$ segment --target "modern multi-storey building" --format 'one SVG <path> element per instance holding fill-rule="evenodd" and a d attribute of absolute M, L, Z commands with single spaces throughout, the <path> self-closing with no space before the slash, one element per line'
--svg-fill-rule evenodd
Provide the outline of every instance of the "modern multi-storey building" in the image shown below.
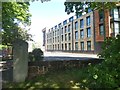
<path fill-rule="evenodd" d="M 119 33 L 120 33 L 120 7 L 110 10 L 105 10 L 105 12 L 96 10 L 95 11 L 91 11 L 89 8 L 88 12 L 78 16 L 73 16 L 68 19 L 63 21 L 63 22 L 56 25 L 50 29 L 48 30 L 46 38 L 46 50 L 49 51 L 59 51 L 74 52 L 91 53 L 97 53 L 101 50 L 101 46 L 104 40 L 104 38 L 108 37 L 115 36 Z M 105 19 L 103 19 L 103 14 L 105 15 Z M 104 24 L 104 20 L 105 22 L 105 27 Z M 105 29 L 105 33 L 104 31 Z"/>

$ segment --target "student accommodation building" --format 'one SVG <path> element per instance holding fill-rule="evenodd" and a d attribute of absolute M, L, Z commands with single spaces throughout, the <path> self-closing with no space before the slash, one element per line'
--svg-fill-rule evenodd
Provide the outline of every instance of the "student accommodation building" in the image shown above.
<path fill-rule="evenodd" d="M 104 39 L 110 37 L 115 36 L 120 33 L 120 7 L 117 7 L 117 8 L 109 10 L 105 10 L 105 12 L 96 10 L 93 11 L 89 10 L 88 12 L 78 16 L 73 16 L 68 19 L 65 20 L 57 25 L 53 26 L 55 27 L 50 28 L 46 34 L 46 50 L 49 51 L 57 51 L 72 52 L 89 53 L 97 53 L 101 51 L 101 46 L 104 41 Z M 104 31 L 105 29 L 105 33 Z"/>

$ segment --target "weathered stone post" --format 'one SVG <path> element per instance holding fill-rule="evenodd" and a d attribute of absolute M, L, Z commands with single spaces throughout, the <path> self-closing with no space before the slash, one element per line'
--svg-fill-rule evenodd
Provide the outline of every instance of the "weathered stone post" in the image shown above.
<path fill-rule="evenodd" d="M 24 82 L 27 77 L 28 73 L 28 43 L 22 40 L 16 40 L 13 45 L 13 81 L 16 82 Z"/>

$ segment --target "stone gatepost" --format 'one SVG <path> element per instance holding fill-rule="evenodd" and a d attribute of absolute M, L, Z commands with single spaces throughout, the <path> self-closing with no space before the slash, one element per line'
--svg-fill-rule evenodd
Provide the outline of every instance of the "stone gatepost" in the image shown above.
<path fill-rule="evenodd" d="M 16 40 L 13 45 L 13 81 L 16 82 L 24 82 L 28 75 L 28 43 L 24 41 L 20 40 Z"/>

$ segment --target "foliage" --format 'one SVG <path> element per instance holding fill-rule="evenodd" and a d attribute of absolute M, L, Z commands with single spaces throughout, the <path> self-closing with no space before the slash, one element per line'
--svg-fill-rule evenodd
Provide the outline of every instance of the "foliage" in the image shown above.
<path fill-rule="evenodd" d="M 95 9 L 102 10 L 104 8 L 105 9 L 109 9 L 117 6 L 115 5 L 120 2 L 76 2 L 72 1 L 74 2 L 66 2 L 64 3 L 65 7 L 65 12 L 67 12 L 67 14 L 73 13 L 74 12 L 74 8 L 75 6 L 75 11 L 76 15 L 80 15 L 84 12 L 88 12 L 88 10 L 90 7 L 93 11 Z"/>
<path fill-rule="evenodd" d="M 29 57 L 30 61 L 34 61 L 35 58 L 35 61 L 42 60 L 43 56 L 43 52 L 40 48 L 36 48 L 31 52 L 29 52 Z"/>
<path fill-rule="evenodd" d="M 116 37 L 106 39 L 106 42 L 105 40 L 103 47 L 103 51 L 98 55 L 103 58 L 104 58 L 104 61 L 101 63 L 95 66 L 90 66 L 86 71 L 88 74 L 89 75 L 82 80 L 86 79 L 85 80 L 87 81 L 82 83 L 85 89 L 85 87 L 96 89 L 94 88 L 98 89 L 96 88 L 107 88 L 105 89 L 111 88 L 116 89 L 120 88 L 120 82 L 119 84 L 120 78 L 120 35 L 119 35 Z"/>
<path fill-rule="evenodd" d="M 31 19 L 30 21 L 31 14 L 29 12 L 29 5 L 31 5 L 27 2 L 3 2 L 2 5 L 2 43 L 5 44 L 12 44 L 12 43 L 16 38 L 24 40 L 27 40 L 32 36 L 29 34 L 28 33 L 26 28 L 30 25 L 31 21 L 30 23 Z M 23 26 L 24 28 L 21 27 Z"/>

